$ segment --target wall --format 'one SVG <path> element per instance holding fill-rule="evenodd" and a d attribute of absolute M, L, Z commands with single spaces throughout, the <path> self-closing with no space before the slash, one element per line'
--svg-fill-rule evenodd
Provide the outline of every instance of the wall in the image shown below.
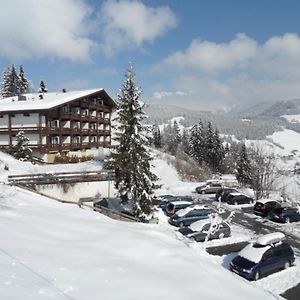
<path fill-rule="evenodd" d="M 94 197 L 100 194 L 101 197 L 111 197 L 116 195 L 116 191 L 114 187 L 114 183 L 110 181 L 100 181 L 102 182 L 97 182 L 77 183 L 73 186 L 67 186 L 64 192 L 64 187 L 57 185 L 53 185 L 37 186 L 37 191 L 46 195 L 52 197 L 67 201 L 74 202 L 78 202 L 80 198 Z"/>
<path fill-rule="evenodd" d="M 30 113 L 30 116 L 25 116 L 22 114 L 15 114 L 15 117 L 11 117 L 11 121 L 12 127 L 16 128 L 16 127 L 21 129 L 23 127 L 37 127 L 39 123 L 39 115 L 36 113 Z"/>

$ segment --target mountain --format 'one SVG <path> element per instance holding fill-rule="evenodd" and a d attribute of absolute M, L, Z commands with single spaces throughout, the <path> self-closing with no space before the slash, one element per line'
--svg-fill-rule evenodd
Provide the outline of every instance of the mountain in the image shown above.
<path fill-rule="evenodd" d="M 283 105 L 276 106 L 276 103 L 269 103 L 259 104 L 239 112 L 232 112 L 232 114 L 227 114 L 215 113 L 208 111 L 197 111 L 182 107 L 150 103 L 145 111 L 148 116 L 147 123 L 152 125 L 156 122 L 159 124 L 167 124 L 172 118 L 179 117 L 185 118 L 179 122 L 186 128 L 188 128 L 199 122 L 200 119 L 205 122 L 211 121 L 218 129 L 222 134 L 229 135 L 233 135 L 240 140 L 247 139 L 265 139 L 267 135 L 272 135 L 274 132 L 279 131 L 285 128 L 300 132 L 300 124 L 291 124 L 286 119 L 278 117 L 285 112 L 290 111 L 296 112 L 296 105 L 286 105 L 283 111 Z M 299 101 L 299 114 L 300 112 L 300 99 Z"/>
<path fill-rule="evenodd" d="M 283 115 L 291 115 L 300 114 L 300 99 L 293 99 L 289 100 L 285 100 L 273 102 L 265 102 L 253 105 L 249 107 L 245 108 L 246 107 L 240 108 L 236 108 L 227 113 L 228 116 L 235 117 L 253 118 L 256 117 L 279 117 Z"/>

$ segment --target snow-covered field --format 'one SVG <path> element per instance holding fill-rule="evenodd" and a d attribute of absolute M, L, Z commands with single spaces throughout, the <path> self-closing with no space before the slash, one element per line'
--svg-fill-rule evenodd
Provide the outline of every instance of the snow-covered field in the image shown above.
<path fill-rule="evenodd" d="M 203 299 L 207 300 L 218 299 L 279 299 L 278 294 L 287 288 L 295 285 L 300 281 L 299 270 L 299 258 L 295 267 L 278 273 L 254 283 L 245 280 L 229 271 L 226 267 L 227 258 L 208 255 L 203 244 L 190 242 L 179 236 L 176 228 L 169 225 L 164 215 L 160 215 L 161 222 L 157 224 L 140 224 L 115 221 L 95 212 L 83 210 L 75 205 L 60 203 L 27 191 L 1 184 L 0 189 L 0 219 L 1 235 L 0 258 L 0 299 L 8 300 L 23 299 L 81 299 L 85 300 L 100 299 L 181 299 Z M 155 171 L 161 178 L 162 187 L 158 193 L 192 195 L 197 184 L 181 181 L 172 167 L 162 159 L 157 159 L 153 162 L 156 166 Z M 62 166 L 33 166 L 2 156 L 2 160 L 9 165 L 10 172 L 2 171 L 3 182 L 8 173 L 29 173 L 43 170 L 49 172 L 56 168 L 61 170 Z M 205 246 L 220 245 L 225 243 L 253 239 L 253 234 L 238 226 L 232 226 L 232 238 L 208 242 Z M 86 163 L 82 164 L 63 166 L 64 170 L 98 168 L 98 164 Z M 281 283 L 280 291 L 274 290 L 270 277 Z"/>

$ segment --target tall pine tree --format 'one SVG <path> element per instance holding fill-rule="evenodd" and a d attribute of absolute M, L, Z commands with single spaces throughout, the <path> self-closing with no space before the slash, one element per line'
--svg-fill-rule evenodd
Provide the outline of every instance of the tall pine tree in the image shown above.
<path fill-rule="evenodd" d="M 249 186 L 252 182 L 251 169 L 251 165 L 250 161 L 248 157 L 247 150 L 245 144 L 243 144 L 240 151 L 240 154 L 237 167 L 237 179 L 240 183 L 245 184 L 249 184 Z"/>
<path fill-rule="evenodd" d="M 19 90 L 21 94 L 26 93 L 28 93 L 30 89 L 30 85 L 29 82 L 25 76 L 25 74 L 24 69 L 22 65 L 20 65 L 19 74 L 18 76 L 19 80 Z"/>
<path fill-rule="evenodd" d="M 112 155 L 112 163 L 116 171 L 115 185 L 121 197 L 124 202 L 132 202 L 134 215 L 140 219 L 147 220 L 150 216 L 152 212 L 152 195 L 156 187 L 155 182 L 158 178 L 150 171 L 152 158 L 146 145 L 147 141 L 146 133 L 148 128 L 142 124 L 142 120 L 146 117 L 143 110 L 144 104 L 138 100 L 142 91 L 137 87 L 135 80 L 135 75 L 131 64 L 127 71 L 120 94 L 118 94 L 118 103 L 117 116 L 115 120 L 118 124 L 115 126 L 116 134 L 115 139 L 117 143 L 115 151 Z"/>
<path fill-rule="evenodd" d="M 1 93 L 2 97 L 7 98 L 5 97 L 10 97 L 15 96 L 20 94 L 19 76 L 18 78 L 18 76 L 14 65 L 11 65 L 11 67 L 8 67 L 3 73 L 3 80 L 2 84 Z"/>

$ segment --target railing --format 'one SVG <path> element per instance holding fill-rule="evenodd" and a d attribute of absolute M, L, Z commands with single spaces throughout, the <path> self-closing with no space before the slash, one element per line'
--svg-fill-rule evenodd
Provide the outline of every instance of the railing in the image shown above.
<path fill-rule="evenodd" d="M 107 181 L 114 180 L 115 174 L 113 170 L 104 170 L 100 171 L 75 172 L 63 172 L 47 173 L 43 173 L 19 175 L 9 175 L 8 180 L 11 184 L 16 185 L 22 185 L 26 186 L 31 185 L 57 184 L 71 183 L 84 182 Z"/>

